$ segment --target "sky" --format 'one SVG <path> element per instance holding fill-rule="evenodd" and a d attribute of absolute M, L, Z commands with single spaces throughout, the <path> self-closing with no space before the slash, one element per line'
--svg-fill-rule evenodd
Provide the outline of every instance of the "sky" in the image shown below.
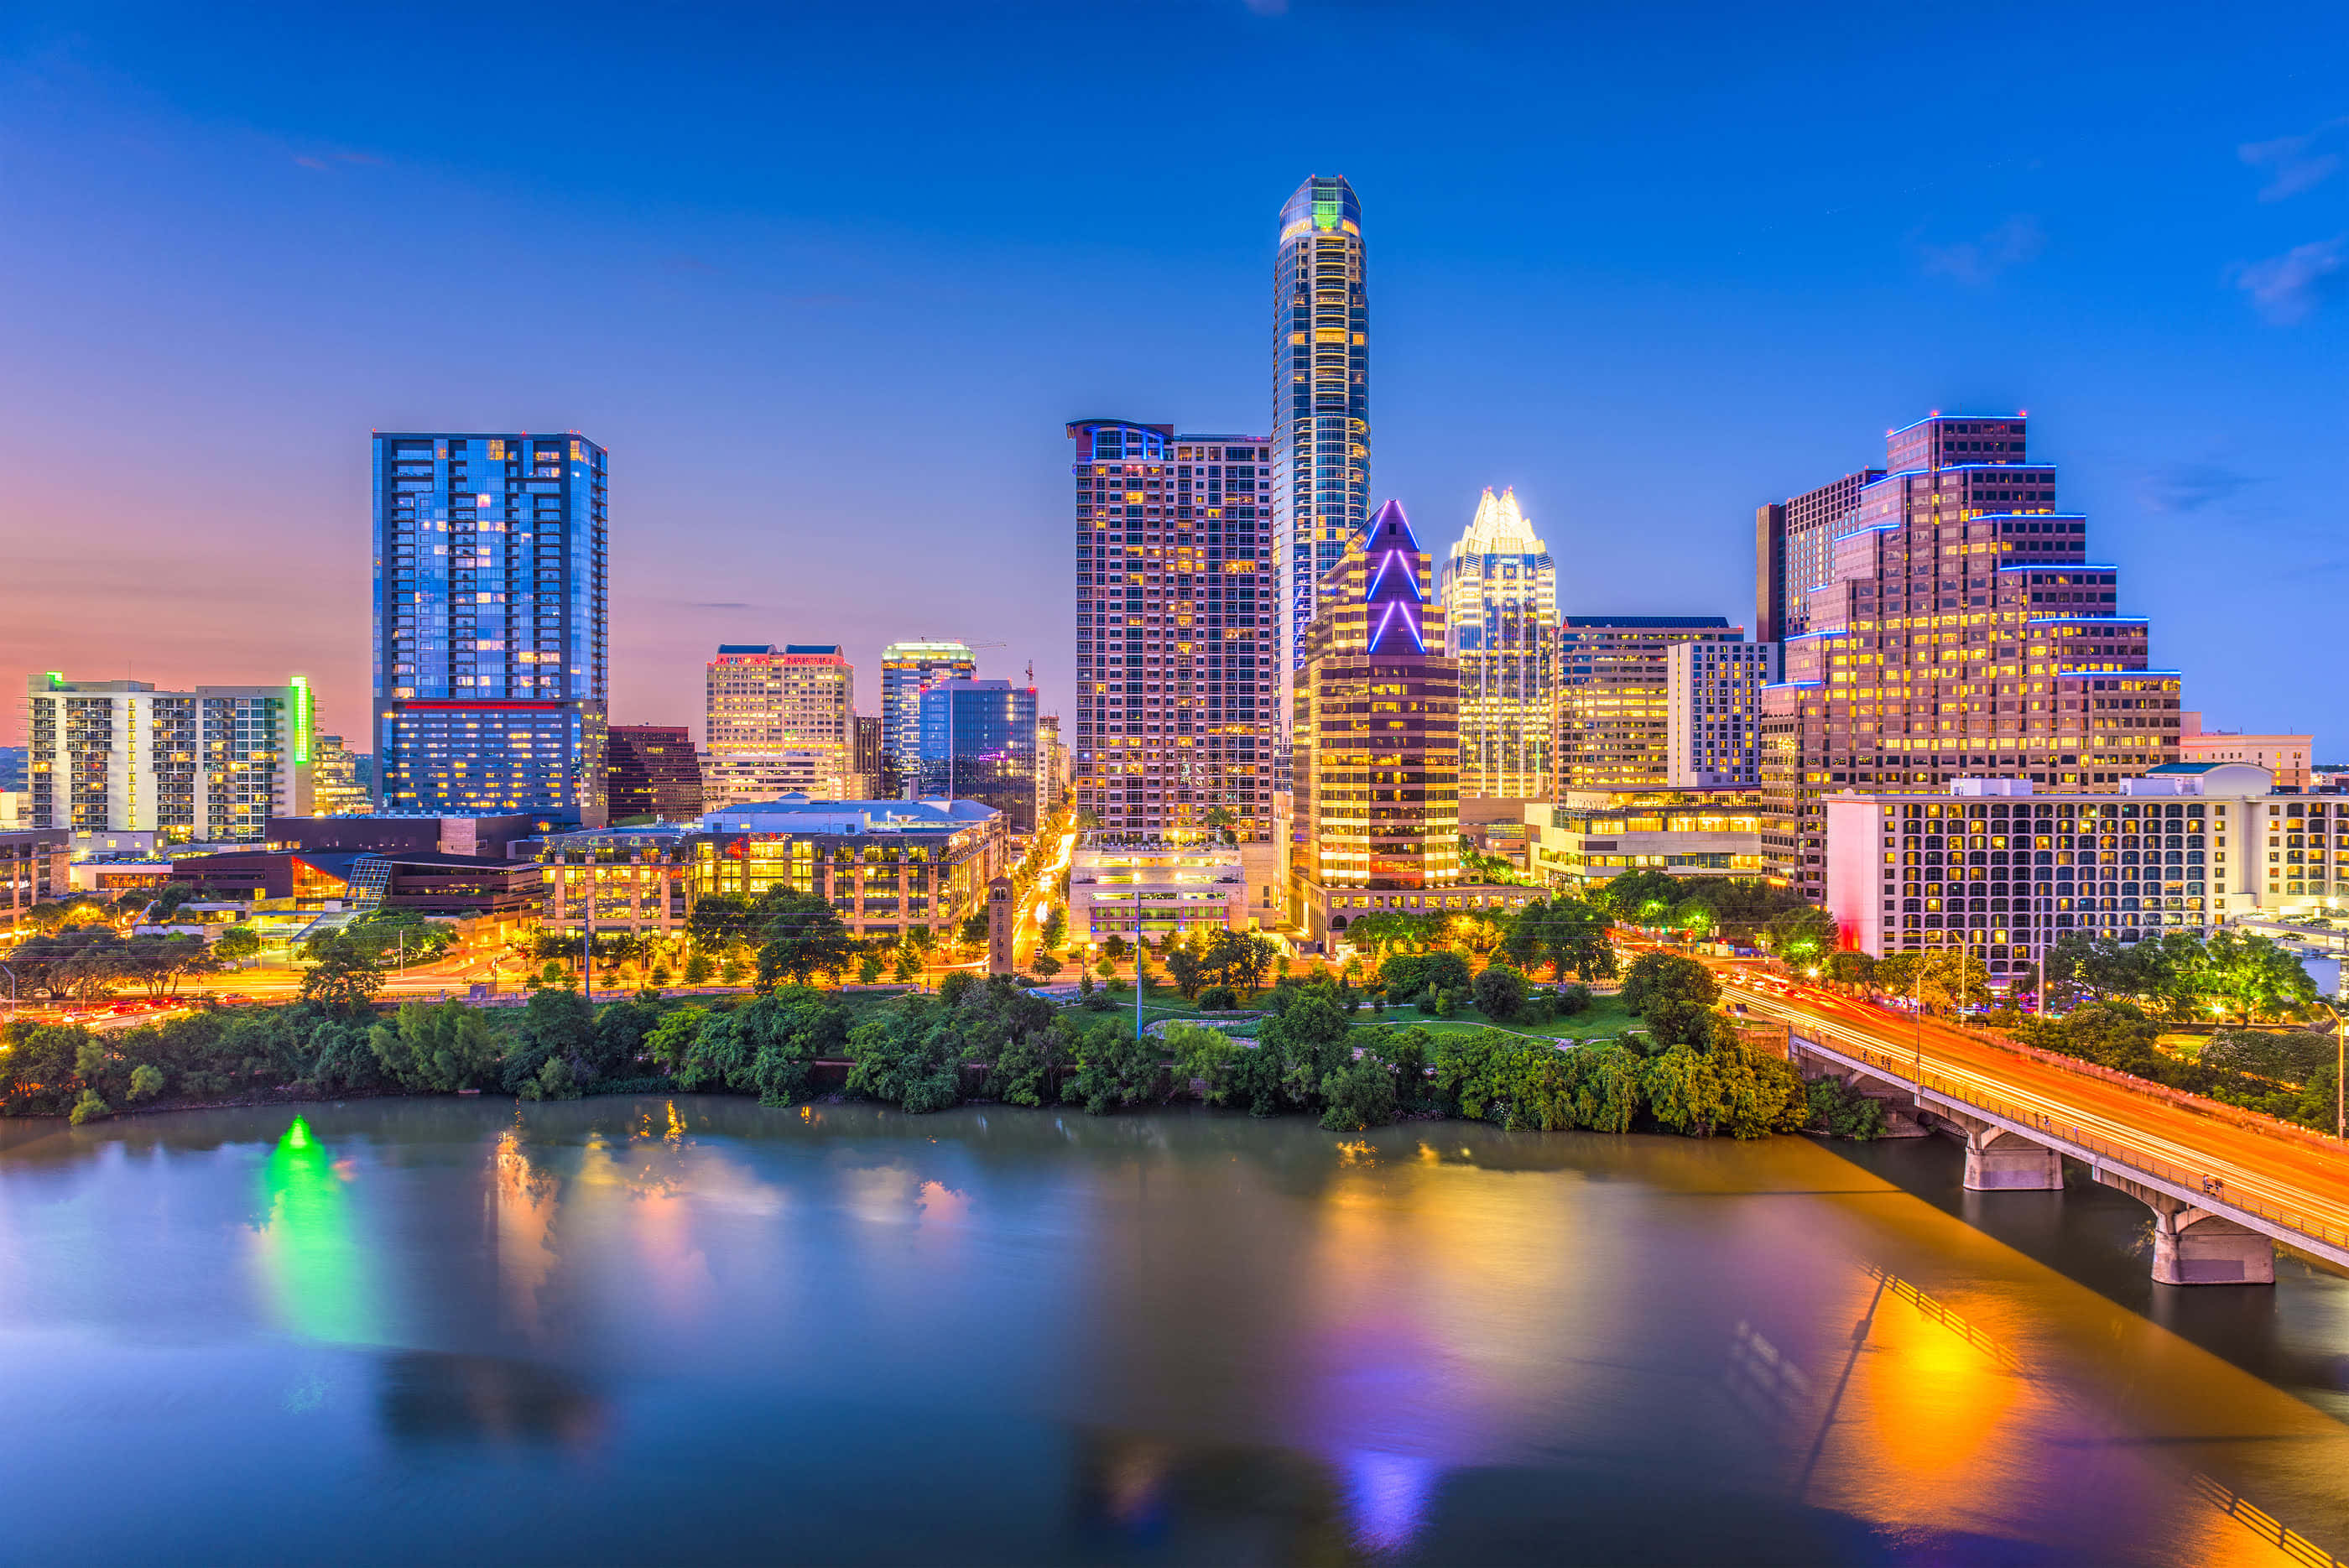
<path fill-rule="evenodd" d="M 1216 431 L 1268 428 L 1276 213 L 1309 173 L 1343 173 L 1361 193 L 1368 244 L 1373 500 L 1400 499 L 1431 550 L 1464 530 L 1483 486 L 1512 486 L 1557 558 L 1565 612 L 1753 614 L 1753 508 L 1882 459 L 1882 431 L 1928 413 L 2030 411 L 2033 458 L 2058 464 L 2060 505 L 2088 514 L 2090 545 L 2211 728 L 2315 732 L 2320 758 L 2349 754 L 2349 683 L 2337 678 L 2349 506 L 2349 7 L 2324 5 L 1647 6 L 1170 0 L 1155 5 L 117 5 L 17 2 L 0 9 L 0 682 L 46 670 L 174 683 L 312 680 L 324 727 L 366 743 L 370 430 L 581 430 L 611 452 L 613 722 L 698 723 L 703 664 L 718 642 L 843 642 L 864 712 L 877 711 L 879 648 L 902 637 L 967 639 L 990 677 L 1033 666 L 1048 712 L 1071 695 L 1074 605 L 1067 420 L 1104 415 Z"/>

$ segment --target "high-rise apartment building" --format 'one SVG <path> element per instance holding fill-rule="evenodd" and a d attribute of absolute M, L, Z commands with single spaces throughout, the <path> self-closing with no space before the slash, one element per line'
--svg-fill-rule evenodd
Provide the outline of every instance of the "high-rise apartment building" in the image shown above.
<path fill-rule="evenodd" d="M 607 473 L 605 450 L 575 434 L 380 432 L 374 437 L 376 791 L 384 810 L 433 814 L 523 812 L 588 826 L 602 825 L 607 661 Z"/>
<path fill-rule="evenodd" d="M 1270 840 L 1278 608 L 1266 489 L 1275 452 L 1264 436 L 1176 434 L 1172 426 L 1086 420 L 1066 427 L 1076 446 L 1078 690 L 1070 772 L 1078 808 L 1096 817 L 1102 834 L 1123 841 L 1197 836 L 1226 822 L 1239 843 Z"/>
<path fill-rule="evenodd" d="M 1312 176 L 1292 193 L 1280 212 L 1273 316 L 1273 551 L 1282 618 L 1278 650 L 1288 670 L 1301 665 L 1304 633 L 1316 616 L 1319 587 L 1368 524 L 1371 473 L 1366 265 L 1360 202 L 1344 178 Z"/>
<path fill-rule="evenodd" d="M 1761 691 L 1776 677 L 1778 644 L 1702 640 L 1676 644 L 1667 649 L 1667 783 L 1677 788 L 1758 784 Z"/>
<path fill-rule="evenodd" d="M 2056 512 L 2054 468 L 2028 458 L 2025 418 L 2019 416 L 1936 416 L 1889 433 L 1886 475 L 1862 488 L 1856 510 L 1831 545 L 1822 584 L 1805 594 L 1806 629 L 1785 639 L 1781 680 L 1764 691 L 1762 773 L 1773 873 L 1815 900 L 1825 896 L 1824 797 L 1839 790 L 1930 792 L 1966 774 L 1994 774 L 2069 790 L 2103 791 L 2178 758 L 2178 677 L 2148 668 L 2148 623 L 2116 615 L 2116 568 L 2088 559 L 2084 516 Z"/>
<path fill-rule="evenodd" d="M 882 660 L 882 711 L 885 784 L 895 784 L 892 795 L 918 782 L 920 770 L 920 700 L 923 690 L 937 680 L 977 677 L 976 653 L 965 643 L 950 640 L 917 639 L 891 644 L 884 649 Z"/>
<path fill-rule="evenodd" d="M 903 782 L 895 779 L 895 770 L 886 764 L 884 737 L 885 722 L 880 716 L 854 715 L 853 767 L 859 781 L 857 799 L 890 798 L 903 793 Z"/>
<path fill-rule="evenodd" d="M 1828 582 L 1827 566 L 1834 541 L 1857 526 L 1856 521 L 1861 491 L 1885 475 L 1882 470 L 1867 468 L 1783 502 L 1764 504 L 1756 510 L 1756 642 L 1777 643 L 1807 628 L 1806 593 Z"/>
<path fill-rule="evenodd" d="M 608 728 L 606 793 L 608 816 L 615 825 L 652 818 L 667 824 L 697 819 L 705 808 L 700 761 L 685 726 L 614 725 Z"/>
<path fill-rule="evenodd" d="M 310 689 L 300 676 L 281 686 L 201 686 L 171 692 L 135 680 L 71 680 L 49 671 L 28 679 L 28 827 L 100 833 L 155 832 L 170 842 L 264 839 L 270 816 L 308 815 L 312 809 L 313 710 Z"/>
<path fill-rule="evenodd" d="M 1742 642 L 1744 632 L 1719 617 L 1640 617 L 1565 616 L 1559 630 L 1555 790 L 1614 790 L 1665 788 L 1671 783 L 1669 649 L 1684 642 Z"/>
<path fill-rule="evenodd" d="M 1057 810 L 1065 797 L 1068 785 L 1069 750 L 1061 736 L 1059 715 L 1040 715 L 1037 721 L 1038 821 L 1042 824 Z"/>
<path fill-rule="evenodd" d="M 1429 555 L 1420 549 L 1398 502 L 1382 504 L 1367 534 L 1355 538 L 1323 586 L 1323 610 L 1307 632 L 1307 662 L 1296 676 L 1293 716 L 1295 841 L 1290 860 L 1302 923 L 1309 925 L 1318 893 L 1339 888 L 1426 888 L 1455 884 L 1459 879 L 1459 665 L 1446 654 L 1443 607 L 1433 599 Z"/>
<path fill-rule="evenodd" d="M 1008 680 L 959 679 L 933 682 L 921 695 L 921 795 L 926 799 L 976 799 L 999 809 L 1015 833 L 1033 832 L 1037 820 L 1038 772 L 1037 694 L 1033 687 L 1015 686 Z"/>
<path fill-rule="evenodd" d="M 315 737 L 312 753 L 312 815 L 322 816 L 367 815 L 373 808 L 372 790 L 360 775 L 359 757 L 348 750 L 339 735 L 321 734 Z"/>
<path fill-rule="evenodd" d="M 839 645 L 721 645 L 707 667 L 705 722 L 705 810 L 740 802 L 763 801 L 795 793 L 830 801 L 854 797 L 854 670 Z"/>
<path fill-rule="evenodd" d="M 1440 591 L 1451 655 L 1458 664 L 1461 682 L 1460 791 L 1464 798 L 1532 798 L 1550 786 L 1557 628 L 1555 563 L 1506 489 L 1497 499 L 1488 487 L 1464 535 L 1454 544 L 1443 566 Z"/>

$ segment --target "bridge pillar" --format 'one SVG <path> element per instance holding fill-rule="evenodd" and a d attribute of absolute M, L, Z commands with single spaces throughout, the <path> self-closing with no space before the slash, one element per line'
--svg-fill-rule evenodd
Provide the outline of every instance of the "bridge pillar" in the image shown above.
<path fill-rule="evenodd" d="M 2095 1174 L 2098 1182 L 2134 1196 L 2152 1209 L 2155 1219 L 2154 1281 L 2158 1283 L 2175 1285 L 2214 1284 L 2274 1284 L 2274 1245 L 2269 1238 L 2220 1215 L 2101 1169 Z"/>
<path fill-rule="evenodd" d="M 1966 1137 L 1966 1159 L 1962 1188 L 1971 1191 L 2061 1190 L 2064 1185 L 2061 1158 L 2057 1151 L 1997 1127 L 1947 1111 L 1941 1111 Z"/>

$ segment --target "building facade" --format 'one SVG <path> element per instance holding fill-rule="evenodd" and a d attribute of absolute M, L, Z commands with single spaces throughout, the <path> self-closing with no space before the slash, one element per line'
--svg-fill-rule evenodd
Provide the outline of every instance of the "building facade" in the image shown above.
<path fill-rule="evenodd" d="M 1744 631 L 1718 617 L 1641 617 L 1568 616 L 1563 618 L 1559 637 L 1556 753 L 1556 789 L 1644 789 L 1668 786 L 1670 780 L 1670 649 L 1686 642 L 1740 643 Z"/>
<path fill-rule="evenodd" d="M 1756 512 L 1756 600 L 1755 641 L 1775 644 L 1807 628 L 1806 594 L 1826 583 L 1832 545 L 1857 515 L 1861 490 L 1885 476 L 1882 469 L 1866 469 L 1780 503 L 1764 504 Z"/>
<path fill-rule="evenodd" d="M 1757 784 L 1759 777 L 1760 702 L 1762 689 L 1776 678 L 1778 644 L 1701 641 L 1677 644 L 1667 649 L 1667 783 L 1676 787 Z"/>
<path fill-rule="evenodd" d="M 522 811 L 593 826 L 604 821 L 604 732 L 607 695 L 607 473 L 605 450 L 577 434 L 378 432 L 373 447 L 376 800 L 387 809 L 433 813 Z"/>
<path fill-rule="evenodd" d="M 2246 763 L 2162 763 L 2105 790 L 2044 786 L 2027 777 L 1960 778 L 1940 792 L 1843 792 L 1825 797 L 1828 862 L 1826 903 L 1845 945 L 1871 954 L 1964 948 L 1985 961 L 1994 982 L 2023 978 L 2066 932 L 2137 942 L 2181 930 L 2199 935 L 2228 920 L 2262 913 L 2302 914 L 2331 908 L 2349 881 L 2349 801 L 2275 793 L 2270 771 Z"/>
<path fill-rule="evenodd" d="M 936 680 L 977 678 L 975 651 L 962 642 L 919 639 L 891 644 L 884 649 L 882 660 L 882 711 L 884 765 L 895 787 L 884 792 L 892 796 L 918 784 L 920 753 L 920 700 L 922 691 Z"/>
<path fill-rule="evenodd" d="M 1008 826 L 1001 813 L 976 800 L 817 802 L 790 797 L 706 813 L 692 846 L 689 898 L 718 893 L 757 895 L 783 885 L 825 898 L 858 937 L 896 938 L 922 931 L 947 937 L 985 905 L 988 884 L 1009 868 Z"/>
<path fill-rule="evenodd" d="M 1036 690 L 997 680 L 957 679 L 934 682 L 921 695 L 920 764 L 922 794 L 929 799 L 976 799 L 1001 811 L 1011 832 L 1025 834 L 1035 830 L 1039 788 Z"/>
<path fill-rule="evenodd" d="M 854 670 L 839 645 L 721 645 L 706 669 L 704 795 L 711 807 L 797 792 L 828 799 L 854 795 Z"/>
<path fill-rule="evenodd" d="M 904 781 L 897 776 L 895 769 L 887 763 L 884 739 L 885 720 L 878 716 L 857 715 L 853 718 L 854 734 L 853 770 L 861 783 L 855 793 L 858 798 L 892 798 L 904 794 Z"/>
<path fill-rule="evenodd" d="M 1420 549 L 1399 503 L 1382 504 L 1367 533 L 1351 543 L 1321 589 L 1322 612 L 1308 631 L 1306 661 L 1295 680 L 1292 879 L 1300 923 L 1337 889 L 1416 889 L 1456 886 L 1463 880 L 1459 855 L 1459 670 L 1444 652 L 1444 608 L 1433 600 L 1429 556 Z"/>
<path fill-rule="evenodd" d="M 1061 723 L 1058 714 L 1040 715 L 1037 721 L 1037 769 L 1038 773 L 1037 821 L 1040 824 L 1049 820 L 1067 797 L 1069 784 L 1069 749 L 1061 737 Z"/>
<path fill-rule="evenodd" d="M 1784 640 L 1780 680 L 1764 691 L 1762 778 L 1771 814 L 1765 831 L 1774 875 L 1816 902 L 1825 899 L 1825 796 L 1845 787 L 1933 791 L 1963 775 L 2017 776 L 2048 787 L 2103 791 L 2178 757 L 2178 676 L 2149 668 L 2147 622 L 2116 614 L 2116 568 L 2088 559 L 2084 516 L 2056 511 L 2054 470 L 2027 457 L 2025 419 L 2018 416 L 1936 416 L 1889 434 L 1886 476 L 1862 487 L 1856 514 L 1841 524 L 1821 584 L 1806 594 L 1806 629 Z"/>
<path fill-rule="evenodd" d="M 1279 213 L 1273 310 L 1272 545 L 1280 617 L 1278 650 L 1287 670 L 1302 665 L 1305 633 L 1317 615 L 1316 596 L 1324 579 L 1369 522 L 1371 484 L 1366 257 L 1359 199 L 1344 178 L 1312 176 L 1292 193 Z"/>
<path fill-rule="evenodd" d="M 1175 845 L 1081 845 L 1071 854 L 1068 910 L 1070 941 L 1079 946 L 1098 944 L 1112 934 L 1131 943 L 1143 939 L 1163 943 L 1167 938 L 1223 929 L 1250 929 L 1247 880 L 1237 846 L 1194 842 Z"/>
<path fill-rule="evenodd" d="M 48 671 L 27 680 L 29 826 L 85 833 L 153 832 L 160 843 L 262 839 L 271 815 L 308 813 L 313 807 L 313 716 L 310 689 L 300 676 L 281 686 L 204 686 L 171 692 L 138 680 L 69 680 Z"/>
<path fill-rule="evenodd" d="M 23 918 L 34 904 L 55 901 L 71 893 L 69 831 L 61 827 L 0 831 L 0 930 L 13 935 L 23 929 Z"/>
<path fill-rule="evenodd" d="M 616 827 L 553 835 L 525 842 L 519 851 L 538 867 L 542 883 L 539 921 L 543 929 L 564 936 L 582 936 L 589 927 L 597 935 L 628 934 L 664 940 L 682 934 L 688 909 L 693 826 Z"/>
<path fill-rule="evenodd" d="M 705 808 L 701 764 L 688 731 L 685 726 L 612 725 L 607 732 L 606 795 L 608 815 L 615 825 L 649 818 L 665 823 L 696 819 Z"/>
<path fill-rule="evenodd" d="M 1557 629 L 1555 563 L 1507 489 L 1497 499 L 1488 487 L 1464 535 L 1454 544 L 1444 562 L 1440 587 L 1450 652 L 1460 668 L 1461 794 L 1464 798 L 1530 798 L 1544 794 L 1551 785 Z"/>
<path fill-rule="evenodd" d="M 312 753 L 312 813 L 321 815 L 357 815 L 372 810 L 372 790 L 361 774 L 359 756 L 349 752 L 340 735 L 316 735 Z"/>
<path fill-rule="evenodd" d="M 1764 874 L 1760 792 L 1751 785 L 1612 791 L 1566 791 L 1554 800 L 1527 803 L 1522 810 L 1531 842 L 1531 871 L 1548 883 L 1585 893 L 1627 873 L 1653 870 L 1679 877 L 1758 877 Z"/>
<path fill-rule="evenodd" d="M 2245 763 L 2271 770 L 2280 789 L 2306 789 L 2313 786 L 2313 734 L 2259 734 L 2204 729 L 2200 712 L 2187 711 L 2180 713 L 2179 762 L 2184 763 Z"/>
<path fill-rule="evenodd" d="M 1076 447 L 1078 697 L 1070 742 L 1071 785 L 1078 809 L 1093 816 L 1102 834 L 1157 842 L 1203 835 L 1220 823 L 1242 843 L 1268 841 L 1273 831 L 1277 607 L 1272 584 L 1270 483 L 1272 447 L 1263 437 L 1176 434 L 1171 426 L 1087 420 L 1066 427 Z"/>

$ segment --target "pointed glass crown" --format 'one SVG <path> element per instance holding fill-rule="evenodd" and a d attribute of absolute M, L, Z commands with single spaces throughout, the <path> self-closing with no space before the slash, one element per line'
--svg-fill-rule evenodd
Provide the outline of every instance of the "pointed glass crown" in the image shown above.
<path fill-rule="evenodd" d="M 1401 503 L 1391 500 L 1380 506 L 1364 535 L 1365 579 L 1364 598 L 1370 653 L 1425 653 L 1422 610 L 1425 602 L 1419 587 L 1423 556 Z"/>

